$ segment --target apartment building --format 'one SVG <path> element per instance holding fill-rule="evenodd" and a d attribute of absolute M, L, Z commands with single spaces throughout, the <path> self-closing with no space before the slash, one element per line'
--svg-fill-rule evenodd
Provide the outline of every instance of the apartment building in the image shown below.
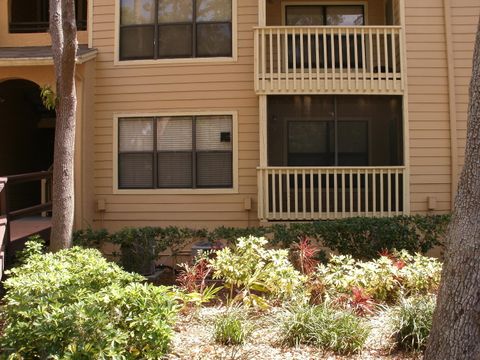
<path fill-rule="evenodd" d="M 78 95 L 76 155 L 76 227 L 105 227 L 113 231 L 125 226 L 176 225 L 193 227 L 250 226 L 271 222 L 307 221 L 355 216 L 390 216 L 413 213 L 442 213 L 450 211 L 465 148 L 468 93 L 474 41 L 480 8 L 477 0 L 151 0 L 78 0 L 76 5 L 79 47 L 76 78 Z M 49 47 L 47 0 L 0 0 L 0 175 L 47 170 L 52 162 L 54 113 L 45 109 L 39 100 L 39 86 L 55 85 L 51 55 Z M 41 194 L 38 184 L 11 197 L 19 209 Z"/>

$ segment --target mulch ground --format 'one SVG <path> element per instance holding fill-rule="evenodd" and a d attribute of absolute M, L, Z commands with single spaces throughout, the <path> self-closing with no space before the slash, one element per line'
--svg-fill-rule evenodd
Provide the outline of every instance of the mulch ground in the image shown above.
<path fill-rule="evenodd" d="M 180 315 L 176 325 L 171 351 L 166 359 L 173 360 L 183 359 L 194 360 L 304 360 L 330 359 L 335 360 L 358 359 L 385 359 L 394 360 L 421 359 L 421 354 L 391 353 L 391 345 L 385 335 L 385 321 L 381 314 L 370 318 L 372 331 L 367 342 L 366 349 L 360 354 L 341 356 L 325 352 L 311 346 L 285 347 L 279 343 L 280 335 L 276 320 L 279 310 L 275 310 L 252 319 L 254 329 L 245 344 L 240 346 L 225 346 L 217 344 L 212 340 L 214 319 L 225 309 L 208 307 L 200 309 L 197 313 L 186 315 Z"/>

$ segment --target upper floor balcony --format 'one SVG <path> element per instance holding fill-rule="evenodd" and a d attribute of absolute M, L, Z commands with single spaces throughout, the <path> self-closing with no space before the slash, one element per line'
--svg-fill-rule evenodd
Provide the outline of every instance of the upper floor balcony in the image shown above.
<path fill-rule="evenodd" d="M 343 2 L 268 1 L 264 0 L 259 13 L 259 26 L 254 28 L 255 82 L 255 89 L 258 94 L 327 94 L 340 93 L 375 94 L 403 94 L 405 87 L 405 78 L 404 33 L 402 25 L 402 0 L 378 0 Z"/>

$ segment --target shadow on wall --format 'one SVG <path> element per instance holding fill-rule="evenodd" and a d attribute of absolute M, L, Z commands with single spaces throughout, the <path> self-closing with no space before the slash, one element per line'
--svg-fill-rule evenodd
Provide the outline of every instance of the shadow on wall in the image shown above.
<path fill-rule="evenodd" d="M 0 176 L 2 176 L 47 170 L 53 162 L 54 133 L 55 129 L 55 111 L 49 111 L 43 106 L 40 96 L 40 89 L 38 85 L 28 80 L 17 79 L 0 82 Z M 41 194 L 39 184 L 20 184 L 10 189 L 9 196 L 9 203 L 11 210 L 28 207 L 39 203 Z"/>

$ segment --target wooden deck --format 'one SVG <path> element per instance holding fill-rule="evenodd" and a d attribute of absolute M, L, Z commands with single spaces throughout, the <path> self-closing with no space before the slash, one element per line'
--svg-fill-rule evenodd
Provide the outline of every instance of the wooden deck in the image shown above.
<path fill-rule="evenodd" d="M 10 233 L 12 242 L 20 239 L 28 237 L 33 234 L 37 234 L 49 229 L 51 226 L 51 217 L 33 216 L 15 220 L 10 223 Z"/>

